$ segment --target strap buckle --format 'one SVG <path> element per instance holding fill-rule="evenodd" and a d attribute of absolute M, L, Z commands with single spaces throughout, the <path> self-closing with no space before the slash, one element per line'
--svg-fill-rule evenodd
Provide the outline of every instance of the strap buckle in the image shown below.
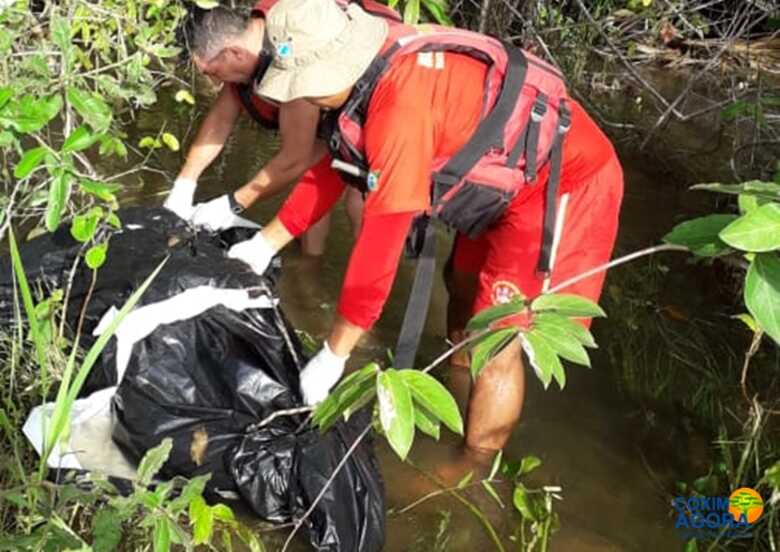
<path fill-rule="evenodd" d="M 531 117 L 532 121 L 536 123 L 540 123 L 547 111 L 547 105 L 545 100 L 541 97 L 537 97 L 532 109 L 531 113 Z"/>

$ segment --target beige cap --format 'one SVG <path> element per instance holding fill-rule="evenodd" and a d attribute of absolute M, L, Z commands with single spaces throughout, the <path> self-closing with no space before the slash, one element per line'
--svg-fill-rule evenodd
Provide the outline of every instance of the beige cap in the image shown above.
<path fill-rule="evenodd" d="M 273 61 L 255 91 L 259 95 L 281 102 L 286 102 L 303 97 L 324 97 L 341 92 L 354 85 L 380 51 L 389 31 L 386 20 L 368 14 L 355 3 L 350 3 L 345 11 L 333 0 L 280 0 L 267 12 L 265 36 L 271 46 Z"/>

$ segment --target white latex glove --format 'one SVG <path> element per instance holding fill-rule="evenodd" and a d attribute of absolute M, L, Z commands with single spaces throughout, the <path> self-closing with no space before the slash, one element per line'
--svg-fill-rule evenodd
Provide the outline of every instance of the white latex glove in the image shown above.
<path fill-rule="evenodd" d="M 264 237 L 261 232 L 257 232 L 253 237 L 248 240 L 233 245 L 227 252 L 228 257 L 241 260 L 249 265 L 256 274 L 262 275 L 267 268 L 276 252 L 276 250 Z"/>
<path fill-rule="evenodd" d="M 193 199 L 196 187 L 196 181 L 186 178 L 180 178 L 176 179 L 170 192 L 163 205 L 166 208 L 185 220 L 189 219 L 193 211 Z"/>
<path fill-rule="evenodd" d="M 326 398 L 330 390 L 338 381 L 342 374 L 349 355 L 342 357 L 336 355 L 325 342 L 322 349 L 310 360 L 300 375 L 300 387 L 305 405 L 313 405 L 322 401 Z"/>
<path fill-rule="evenodd" d="M 196 205 L 189 221 L 196 227 L 202 227 L 215 232 L 239 225 L 237 221 L 241 218 L 232 212 L 229 199 L 227 195 L 222 195 L 215 199 L 202 203 Z"/>

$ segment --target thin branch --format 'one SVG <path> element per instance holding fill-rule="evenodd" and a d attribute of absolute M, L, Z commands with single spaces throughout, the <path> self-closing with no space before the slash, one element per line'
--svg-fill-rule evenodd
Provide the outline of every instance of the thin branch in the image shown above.
<path fill-rule="evenodd" d="M 351 456 L 370 431 L 373 426 L 369 423 L 348 450 L 331 475 L 309 508 L 297 522 L 283 545 L 282 552 L 286 552 L 294 537 L 302 525 L 309 517 L 322 499 L 340 471 L 344 467 Z"/>
<path fill-rule="evenodd" d="M 598 266 L 578 275 L 568 279 L 554 286 L 545 293 L 550 294 L 555 293 L 578 282 L 596 274 L 626 263 L 641 257 L 665 251 L 674 251 L 687 252 L 691 251 L 687 247 L 670 244 L 664 244 L 643 249 Z"/>

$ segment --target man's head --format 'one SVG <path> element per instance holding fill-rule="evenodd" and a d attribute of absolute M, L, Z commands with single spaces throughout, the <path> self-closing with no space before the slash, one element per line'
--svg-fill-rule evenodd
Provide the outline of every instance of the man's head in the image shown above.
<path fill-rule="evenodd" d="M 218 7 L 208 11 L 194 26 L 191 45 L 194 62 L 199 71 L 213 80 L 220 82 L 245 83 L 250 81 L 257 65 L 259 53 L 262 47 L 264 22 L 261 18 L 252 18 L 248 20 L 232 10 L 222 7 Z"/>
<path fill-rule="evenodd" d="M 356 3 L 350 3 L 345 11 L 332 0 L 280 0 L 267 12 L 266 25 L 267 38 L 274 59 L 256 90 L 257 94 L 279 102 L 287 102 L 302 97 L 321 107 L 338 108 L 346 99 L 351 89 L 380 51 L 388 34 L 388 26 L 386 20 L 366 14 Z"/>

